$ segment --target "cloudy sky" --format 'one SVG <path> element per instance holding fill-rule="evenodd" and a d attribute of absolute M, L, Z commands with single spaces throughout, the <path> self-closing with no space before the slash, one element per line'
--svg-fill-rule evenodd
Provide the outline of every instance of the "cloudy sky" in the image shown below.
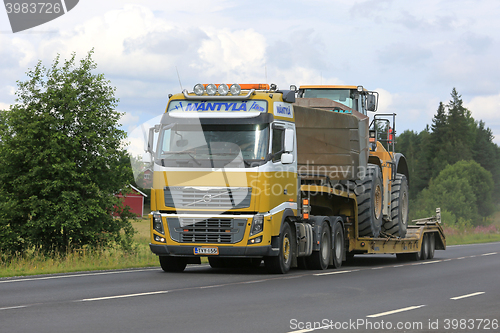
<path fill-rule="evenodd" d="M 496 136 L 495 141 L 500 144 L 500 51 L 500 1 L 444 0 L 370 0 L 346 1 L 342 0 L 276 1 L 220 1 L 82 0 L 75 8 L 60 18 L 26 31 L 13 34 L 5 10 L 0 8 L 0 109 L 6 109 L 15 102 L 16 80 L 23 80 L 25 72 L 41 59 L 47 67 L 58 53 L 65 59 L 74 51 L 80 59 L 93 47 L 98 68 L 117 88 L 118 110 L 125 113 L 121 124 L 129 133 L 140 124 L 164 112 L 169 93 L 181 92 L 178 74 L 183 87 L 191 90 L 195 83 L 275 83 L 283 89 L 292 84 L 339 84 L 360 85 L 380 93 L 379 112 L 396 113 L 398 134 L 406 129 L 421 130 L 430 123 L 440 101 L 449 102 L 451 89 L 455 86 L 476 120 L 483 119 Z"/>

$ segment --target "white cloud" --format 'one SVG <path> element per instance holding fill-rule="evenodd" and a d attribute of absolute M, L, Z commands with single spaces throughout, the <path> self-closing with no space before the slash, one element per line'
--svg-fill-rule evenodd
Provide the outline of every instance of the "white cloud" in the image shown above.
<path fill-rule="evenodd" d="M 10 109 L 10 104 L 0 102 L 0 110 L 6 110 Z"/>
<path fill-rule="evenodd" d="M 482 96 L 478 96 L 473 98 L 468 102 L 464 101 L 464 106 L 471 111 L 473 118 L 478 121 L 481 120 L 485 122 L 486 126 L 491 129 L 495 137 L 493 141 L 498 144 L 500 144 L 500 116 L 499 118 L 500 110 L 500 93 L 495 95 Z"/>
<path fill-rule="evenodd" d="M 135 116 L 133 115 L 129 112 L 125 112 L 121 118 L 120 121 L 123 127 L 124 126 L 128 126 L 132 127 L 133 125 L 134 129 L 137 125 L 139 120 L 139 116 Z"/>
<path fill-rule="evenodd" d="M 500 106 L 500 94 L 495 95 L 483 96 L 478 96 L 473 98 L 468 102 L 464 101 L 464 106 L 470 110 L 474 118 L 477 120 L 491 121 L 499 123 Z"/>
<path fill-rule="evenodd" d="M 262 76 L 258 74 L 264 73 L 266 41 L 265 37 L 251 29 L 233 31 L 229 29 L 216 30 L 212 29 L 208 29 L 204 31 L 210 39 L 203 41 L 198 51 L 199 57 L 202 63 L 193 63 L 191 67 L 201 70 L 208 77 L 214 77 L 224 80 L 252 80 Z"/>

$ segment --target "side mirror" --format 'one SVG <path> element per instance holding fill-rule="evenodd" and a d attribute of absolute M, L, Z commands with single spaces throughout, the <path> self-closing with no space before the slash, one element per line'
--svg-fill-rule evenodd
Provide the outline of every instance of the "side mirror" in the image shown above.
<path fill-rule="evenodd" d="M 154 152 L 153 146 L 154 144 L 154 140 L 155 134 L 154 136 L 155 131 L 155 127 L 153 127 L 149 129 L 149 133 L 148 137 L 147 144 L 145 151 L 151 154 L 155 153 Z"/>
<path fill-rule="evenodd" d="M 293 152 L 294 148 L 294 130 L 292 129 L 285 129 L 284 152 Z"/>
<path fill-rule="evenodd" d="M 284 164 L 289 164 L 293 163 L 293 154 L 289 153 L 283 153 L 281 156 L 281 163 Z"/>
<path fill-rule="evenodd" d="M 377 109 L 377 97 L 375 96 L 376 95 L 370 94 L 366 96 L 366 109 L 369 111 L 376 111 Z"/>
<path fill-rule="evenodd" d="M 152 163 L 152 158 L 150 153 L 144 153 L 142 158 L 142 162 L 146 164 L 148 164 Z"/>

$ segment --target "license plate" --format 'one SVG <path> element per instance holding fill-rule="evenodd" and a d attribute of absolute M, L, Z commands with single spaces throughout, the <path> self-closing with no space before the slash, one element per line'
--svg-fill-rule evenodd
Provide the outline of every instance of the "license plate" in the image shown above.
<path fill-rule="evenodd" d="M 197 255 L 218 255 L 219 253 L 218 247 L 195 247 L 194 250 L 194 254 Z"/>

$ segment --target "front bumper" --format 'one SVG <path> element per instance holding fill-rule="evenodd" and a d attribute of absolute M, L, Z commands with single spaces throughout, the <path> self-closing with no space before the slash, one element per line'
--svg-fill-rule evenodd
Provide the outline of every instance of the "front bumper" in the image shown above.
<path fill-rule="evenodd" d="M 219 254 L 217 257 L 254 257 L 277 256 L 279 252 L 279 248 L 274 248 L 270 245 L 265 246 L 238 247 L 224 246 L 218 246 Z M 150 244 L 150 248 L 153 253 L 163 256 L 179 256 L 200 257 L 200 255 L 194 255 L 194 248 L 199 246 L 187 246 L 185 245 L 181 246 Z M 203 246 L 211 247 L 208 244 Z"/>

